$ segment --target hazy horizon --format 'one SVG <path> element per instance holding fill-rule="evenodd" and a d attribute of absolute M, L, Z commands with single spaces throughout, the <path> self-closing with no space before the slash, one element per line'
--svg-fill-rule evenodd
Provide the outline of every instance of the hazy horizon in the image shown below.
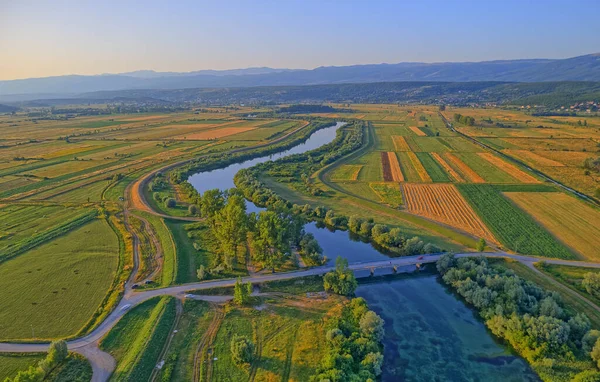
<path fill-rule="evenodd" d="M 184 72 L 204 70 L 225 70 L 258 67 L 297 69 L 312 69 L 316 67 L 408 62 L 470 62 L 524 59 L 557 59 L 584 55 L 600 51 L 597 41 L 599 28 L 595 18 L 600 10 L 600 3 L 593 1 L 546 1 L 541 8 L 535 1 L 478 2 L 474 1 L 443 1 L 399 2 L 384 0 L 371 2 L 351 1 L 257 1 L 203 2 L 183 1 L 171 4 L 154 1 L 143 2 L 85 1 L 74 3 L 65 0 L 53 2 L 0 0 L 0 33 L 11 38 L 0 38 L 0 49 L 9 59 L 0 61 L 0 80 L 8 80 L 67 75 L 97 75 L 149 70 L 160 72 Z M 564 20 L 578 20 L 567 25 Z"/>

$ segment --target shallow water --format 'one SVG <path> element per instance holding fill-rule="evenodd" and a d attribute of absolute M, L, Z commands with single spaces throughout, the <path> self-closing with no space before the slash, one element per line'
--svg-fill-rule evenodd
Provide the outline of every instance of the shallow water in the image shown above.
<path fill-rule="evenodd" d="M 507 352 L 505 347 L 495 341 L 482 322 L 475 317 L 474 313 L 437 281 L 436 276 L 411 275 L 400 279 L 361 284 L 356 291 L 357 296 L 365 298 L 370 308 L 378 313 L 385 321 L 383 381 L 500 381 L 504 382 L 519 381 L 538 381 L 539 379 L 524 360 Z"/>
<path fill-rule="evenodd" d="M 524 360 L 507 352 L 504 346 L 496 342 L 486 328 L 464 304 L 440 284 L 435 276 L 416 274 L 392 281 L 381 279 L 358 287 L 356 294 L 366 299 L 370 307 L 385 320 L 383 381 L 453 381 L 493 382 L 540 381 Z M 289 155 L 309 151 L 332 141 L 342 123 L 317 131 L 304 143 L 283 152 L 250 160 L 221 169 L 192 175 L 188 180 L 200 193 L 216 188 L 223 190 L 234 187 L 233 179 L 237 171 L 257 164 Z M 318 227 L 316 223 L 305 224 L 305 230 L 314 234 L 331 264 L 338 255 L 347 258 L 350 263 L 384 260 L 389 257 L 380 252 L 370 244 L 354 240 L 347 232 Z M 248 213 L 264 210 L 248 201 Z"/>

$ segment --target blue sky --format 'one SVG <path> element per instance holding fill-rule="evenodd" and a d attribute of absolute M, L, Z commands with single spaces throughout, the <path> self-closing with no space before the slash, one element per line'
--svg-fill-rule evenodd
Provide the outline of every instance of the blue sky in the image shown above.
<path fill-rule="evenodd" d="M 600 51 L 600 1 L 511 1 L 432 1 L 335 1 L 331 0 L 227 1 L 112 1 L 64 1 L 0 0 L 0 79 L 8 79 L 68 74 L 92 74 L 150 69 L 161 71 L 187 71 L 203 69 L 223 69 L 262 66 L 296 68 L 313 68 L 318 66 L 413 61 L 423 62 L 462 61 L 526 58 L 563 58 Z"/>

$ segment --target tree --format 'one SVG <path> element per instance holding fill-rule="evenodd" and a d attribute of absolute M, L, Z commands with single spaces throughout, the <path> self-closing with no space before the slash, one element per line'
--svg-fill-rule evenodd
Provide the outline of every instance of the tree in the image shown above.
<path fill-rule="evenodd" d="M 582 349 L 584 352 L 589 354 L 592 350 L 595 344 L 600 337 L 600 331 L 598 330 L 592 329 L 585 334 L 582 340 L 582 344 L 581 345 Z"/>
<path fill-rule="evenodd" d="M 172 198 L 168 198 L 165 203 L 166 207 L 171 208 L 175 208 L 177 204 L 176 200 Z"/>
<path fill-rule="evenodd" d="M 261 211 L 256 222 L 251 244 L 253 251 L 253 258 L 264 267 L 270 269 L 274 272 L 276 267 L 282 264 L 291 253 L 291 249 L 290 242 L 284 219 L 278 214 L 272 211 Z"/>
<path fill-rule="evenodd" d="M 204 280 L 206 276 L 206 271 L 204 265 L 200 265 L 200 266 L 197 270 L 197 276 L 199 280 Z"/>
<path fill-rule="evenodd" d="M 442 105 L 439 105 L 439 109 L 440 111 L 444 111 L 446 110 L 446 106 L 444 104 L 440 104 Z"/>
<path fill-rule="evenodd" d="M 476 250 L 478 251 L 476 252 L 484 252 L 487 244 L 485 239 L 484 238 L 480 238 L 477 244 Z"/>
<path fill-rule="evenodd" d="M 239 366 L 247 366 L 252 362 L 254 353 L 254 345 L 252 341 L 247 337 L 234 334 L 230 343 L 230 347 L 232 358 L 235 364 Z"/>
<path fill-rule="evenodd" d="M 589 272 L 585 274 L 581 285 L 585 288 L 587 292 L 595 296 L 600 294 L 600 273 L 593 272 Z"/>
<path fill-rule="evenodd" d="M 598 367 L 600 368 L 600 339 L 597 339 L 594 345 L 590 354 L 591 358 L 596 362 Z"/>
<path fill-rule="evenodd" d="M 384 332 L 384 320 L 378 315 L 372 311 L 367 311 L 360 320 L 359 324 L 362 335 L 375 341 L 379 342 L 383 338 Z"/>
<path fill-rule="evenodd" d="M 361 362 L 361 368 L 363 368 L 375 376 L 379 376 L 383 370 L 381 369 L 383 362 L 383 356 L 380 352 L 374 353 L 372 352 L 367 354 Z"/>
<path fill-rule="evenodd" d="M 246 239 L 248 223 L 248 218 L 246 214 L 246 206 L 245 201 L 241 195 L 230 195 L 227 200 L 227 204 L 219 211 L 214 214 L 215 218 L 212 225 L 212 231 L 215 237 L 220 243 L 219 251 L 224 255 L 225 265 L 231 269 L 233 262 L 237 255 L 239 245 L 243 243 Z"/>
<path fill-rule="evenodd" d="M 575 376 L 572 380 L 572 382 L 600 382 L 600 372 L 599 372 L 595 370 L 585 370 L 575 375 Z"/>
<path fill-rule="evenodd" d="M 201 215 L 209 220 L 209 224 L 212 221 L 216 213 L 221 210 L 224 206 L 225 201 L 224 196 L 221 190 L 217 189 L 213 189 L 211 190 L 207 190 L 203 195 L 201 199 Z"/>
<path fill-rule="evenodd" d="M 348 227 L 350 231 L 355 233 L 359 233 L 361 226 L 363 222 L 363 219 L 355 215 L 351 215 L 348 221 Z"/>
<path fill-rule="evenodd" d="M 196 205 L 192 204 L 190 206 L 189 204 L 188 211 L 189 215 L 194 216 L 198 214 L 198 207 Z"/>
<path fill-rule="evenodd" d="M 341 257 L 336 258 L 336 269 L 324 275 L 324 287 L 326 291 L 332 291 L 337 294 L 344 295 L 349 295 L 353 294 L 357 287 L 357 282 L 355 277 L 353 271 L 348 268 L 348 260 Z"/>
<path fill-rule="evenodd" d="M 47 360 L 54 365 L 57 365 L 62 362 L 67 358 L 68 354 L 68 350 L 67 343 L 63 340 L 52 341 L 50 345 L 47 356 Z"/>
<path fill-rule="evenodd" d="M 238 305 L 244 305 L 248 303 L 250 299 L 250 294 L 251 292 L 247 285 L 242 284 L 241 280 L 242 279 L 238 277 L 234 286 L 234 291 L 233 302 Z"/>

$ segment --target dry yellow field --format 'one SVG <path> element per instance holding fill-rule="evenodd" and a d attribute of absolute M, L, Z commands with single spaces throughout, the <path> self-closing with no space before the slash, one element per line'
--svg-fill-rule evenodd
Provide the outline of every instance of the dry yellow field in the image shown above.
<path fill-rule="evenodd" d="M 208 140 L 221 138 L 240 133 L 256 129 L 256 127 L 252 126 L 246 127 L 229 127 L 209 130 L 196 133 L 189 134 L 184 137 L 188 140 Z"/>
<path fill-rule="evenodd" d="M 453 177 L 455 181 L 460 183 L 465 182 L 464 178 L 447 163 L 446 161 L 439 153 L 431 152 L 431 156 Z"/>
<path fill-rule="evenodd" d="M 462 160 L 451 153 L 446 153 L 445 155 L 448 160 L 457 167 L 458 171 L 460 171 L 464 177 L 464 178 L 473 183 L 485 183 L 485 180 L 478 174 L 474 171 L 466 164 Z"/>
<path fill-rule="evenodd" d="M 416 126 L 409 126 L 409 127 L 416 135 L 421 136 L 426 136 L 428 135 Z"/>
<path fill-rule="evenodd" d="M 393 181 L 400 182 L 404 181 L 404 177 L 402 171 L 401 171 L 399 162 L 397 157 L 395 153 L 393 152 L 388 152 L 387 154 L 388 156 L 390 165 L 391 173 Z"/>
<path fill-rule="evenodd" d="M 564 193 L 551 192 L 545 193 L 521 192 L 505 193 L 516 204 L 532 216 L 543 226 L 555 236 L 587 259 L 600 260 L 600 225 L 600 211 Z"/>
<path fill-rule="evenodd" d="M 406 183 L 403 185 L 406 209 L 410 212 L 440 222 L 467 232 L 477 237 L 483 237 L 489 242 L 497 243 L 492 233 L 481 220 L 461 195 L 454 185 L 450 184 L 418 184 Z"/>
<path fill-rule="evenodd" d="M 407 151 L 412 151 L 406 140 L 403 136 L 392 136 L 392 138 L 396 151 L 404 151 L 409 152 Z"/>
<path fill-rule="evenodd" d="M 508 149 L 504 152 L 515 157 L 524 159 L 529 162 L 536 166 L 545 167 L 561 167 L 565 165 L 560 162 L 541 156 L 534 152 L 526 150 L 516 150 Z"/>
<path fill-rule="evenodd" d="M 521 170 L 517 167 L 490 153 L 478 153 L 479 156 L 512 176 L 521 182 L 526 183 L 540 183 L 537 179 Z"/>
<path fill-rule="evenodd" d="M 415 153 L 411 151 L 407 153 L 411 161 L 411 162 L 418 173 L 420 177 L 423 182 L 432 182 L 432 180 L 428 173 L 419 159 Z"/>

